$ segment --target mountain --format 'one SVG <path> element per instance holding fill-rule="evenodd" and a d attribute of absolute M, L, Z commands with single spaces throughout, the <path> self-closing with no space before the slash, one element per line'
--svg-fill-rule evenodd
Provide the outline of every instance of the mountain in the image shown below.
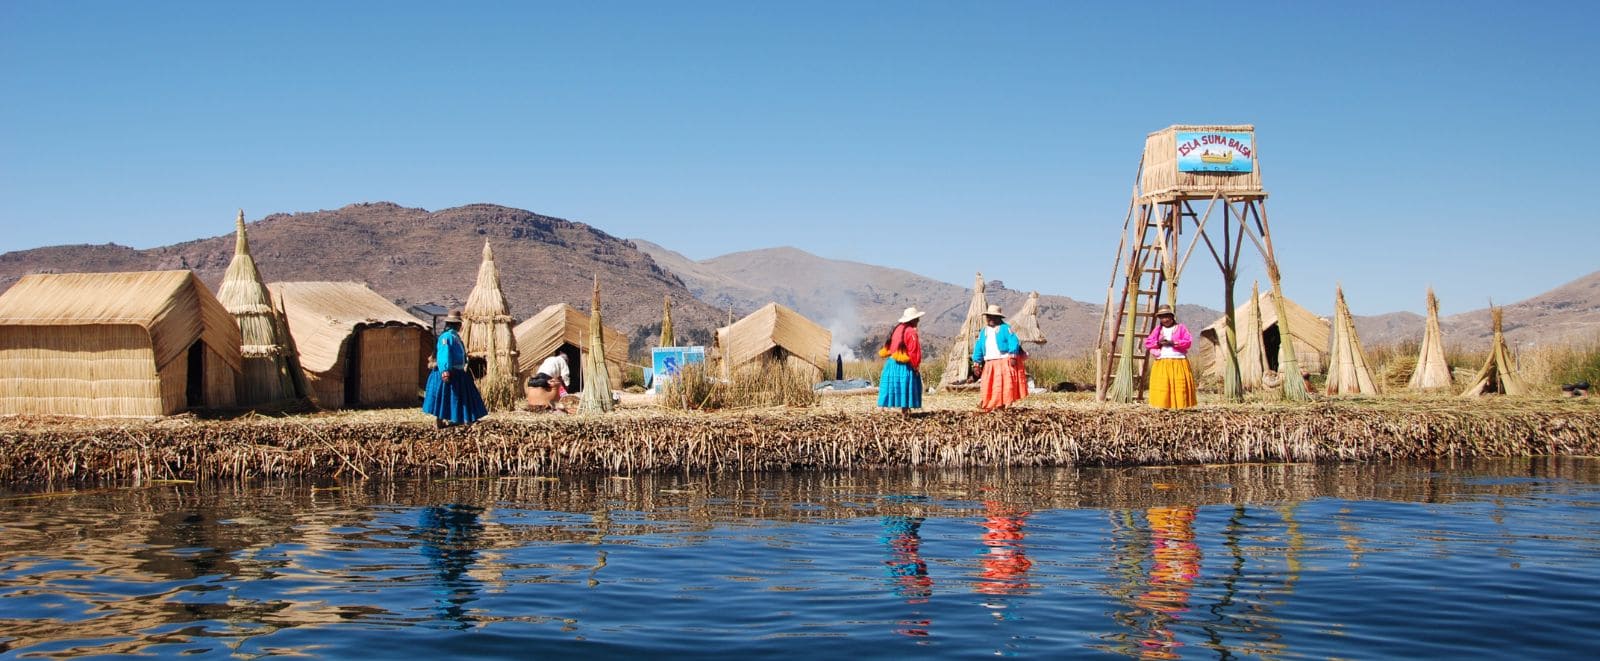
<path fill-rule="evenodd" d="M 898 269 L 820 257 L 790 246 L 742 252 L 696 261 L 646 240 L 632 239 L 633 243 L 680 279 L 702 301 L 742 314 L 773 301 L 790 307 L 834 331 L 836 351 L 879 341 L 904 308 L 914 305 L 927 311 L 921 327 L 933 346 L 949 341 L 959 330 L 972 294 L 971 289 Z M 1093 350 L 1103 304 L 1080 302 L 1065 296 L 1040 295 L 1040 325 L 1050 342 L 1032 354 L 1050 356 L 1077 356 Z M 999 279 L 985 284 L 987 300 L 1012 314 L 1020 309 L 1028 293 L 1007 288 Z M 1181 305 L 1178 313 L 1185 319 L 1210 321 L 1221 314 L 1204 307 Z"/>
<path fill-rule="evenodd" d="M 635 329 L 649 330 L 660 321 L 663 296 L 672 295 L 674 323 L 680 335 L 705 341 L 722 316 L 718 309 L 697 301 L 677 278 L 631 244 L 585 224 L 492 204 L 475 204 L 432 212 L 380 202 L 350 205 L 336 210 L 270 215 L 247 226 L 252 252 L 266 281 L 317 280 L 351 280 L 365 282 L 381 295 L 405 305 L 430 302 L 460 308 L 474 284 L 484 241 L 492 245 L 512 314 L 521 320 L 550 304 L 563 301 L 587 311 L 592 277 L 598 274 L 602 288 L 602 309 L 605 320 L 633 336 Z M 209 286 L 217 287 L 235 249 L 231 218 L 221 217 L 217 226 L 228 233 L 169 246 L 141 250 L 112 244 L 56 246 L 0 254 L 0 288 L 8 287 L 24 274 L 42 272 L 117 271 L 192 268 Z"/>

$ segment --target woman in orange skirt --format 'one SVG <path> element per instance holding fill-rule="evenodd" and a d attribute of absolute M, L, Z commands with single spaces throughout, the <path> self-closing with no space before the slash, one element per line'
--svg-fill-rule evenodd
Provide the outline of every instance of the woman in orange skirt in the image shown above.
<path fill-rule="evenodd" d="M 1024 365 L 1024 357 L 1019 340 L 1004 321 L 1004 316 L 999 305 L 988 305 L 985 314 L 985 326 L 975 340 L 972 361 L 981 366 L 980 408 L 986 412 L 996 410 L 1025 397 L 1028 392 L 1027 377 Z"/>
<path fill-rule="evenodd" d="M 1154 358 L 1149 381 L 1148 400 L 1151 406 L 1162 408 L 1187 408 L 1197 405 L 1196 385 L 1186 354 L 1192 344 L 1192 336 L 1184 325 L 1177 323 L 1172 307 L 1162 305 L 1157 312 L 1158 326 L 1145 340 L 1145 347 Z"/>

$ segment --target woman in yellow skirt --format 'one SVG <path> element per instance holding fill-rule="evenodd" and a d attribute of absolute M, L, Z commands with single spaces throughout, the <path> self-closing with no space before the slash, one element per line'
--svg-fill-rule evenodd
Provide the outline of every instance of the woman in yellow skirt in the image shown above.
<path fill-rule="evenodd" d="M 1192 336 L 1186 327 L 1176 321 L 1174 313 L 1170 306 L 1161 306 L 1157 312 L 1158 326 L 1145 340 L 1145 347 L 1154 359 L 1149 381 L 1148 401 L 1152 406 L 1160 408 L 1187 408 L 1197 404 L 1196 385 L 1186 354 L 1192 344 Z"/>

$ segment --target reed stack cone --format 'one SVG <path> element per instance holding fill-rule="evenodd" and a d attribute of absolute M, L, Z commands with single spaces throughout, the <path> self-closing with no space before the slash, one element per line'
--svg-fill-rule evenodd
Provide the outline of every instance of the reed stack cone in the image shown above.
<path fill-rule="evenodd" d="M 236 382 L 237 401 L 242 407 L 277 403 L 293 400 L 296 396 L 294 374 L 290 364 L 290 348 L 283 321 L 274 308 L 268 290 L 250 253 L 245 225 L 244 212 L 240 209 L 236 221 L 236 242 L 235 253 L 217 293 L 218 299 L 234 317 L 241 331 L 242 373 Z"/>
<path fill-rule="evenodd" d="M 583 375 L 584 387 L 580 396 L 580 412 L 592 413 L 609 412 L 614 406 L 605 359 L 603 328 L 600 299 L 600 287 L 597 274 L 594 279 L 589 322 L 589 346 L 583 356 Z"/>
<path fill-rule="evenodd" d="M 1461 397 L 1476 397 L 1490 394 L 1521 395 L 1526 393 L 1526 388 L 1518 377 L 1516 368 L 1502 331 L 1502 308 L 1494 307 L 1491 311 L 1493 326 L 1493 338 L 1491 348 L 1485 363 L 1466 391 L 1462 393 Z"/>
<path fill-rule="evenodd" d="M 973 347 L 984 324 L 983 314 L 987 306 L 984 281 L 981 272 L 976 274 L 972 297 L 962 325 L 945 357 L 945 367 L 938 386 L 942 390 L 953 384 L 966 381 L 969 372 Z"/>
<path fill-rule="evenodd" d="M 1378 394 L 1379 390 L 1360 342 L 1341 287 L 1336 287 L 1336 304 L 1332 346 L 1325 392 L 1330 395 L 1365 394 Z"/>
<path fill-rule="evenodd" d="M 1409 390 L 1424 391 L 1448 388 L 1453 384 L 1451 370 L 1446 360 L 1442 340 L 1442 333 L 1439 320 L 1439 302 L 1430 286 L 1427 292 L 1427 318 L 1416 364 L 1407 386 Z"/>
<path fill-rule="evenodd" d="M 484 401 L 490 409 L 499 410 L 515 409 L 521 399 L 518 385 L 516 348 L 509 306 L 501 287 L 499 273 L 490 244 L 486 239 L 476 283 L 462 311 L 463 322 L 461 334 L 470 362 L 474 359 L 483 361 L 484 372 L 480 387 Z"/>

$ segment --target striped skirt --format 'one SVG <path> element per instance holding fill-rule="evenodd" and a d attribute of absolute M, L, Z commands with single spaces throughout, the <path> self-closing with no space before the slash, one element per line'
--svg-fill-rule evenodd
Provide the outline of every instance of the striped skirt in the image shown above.
<path fill-rule="evenodd" d="M 923 383 L 919 371 L 913 368 L 907 363 L 901 363 L 892 359 L 886 359 L 880 375 L 878 406 L 889 408 L 922 408 Z"/>
<path fill-rule="evenodd" d="M 1149 382 L 1148 401 L 1151 406 L 1162 408 L 1187 408 L 1197 405 L 1196 384 L 1187 358 L 1154 359 Z"/>
<path fill-rule="evenodd" d="M 1028 394 L 1027 376 L 1022 358 L 1014 356 L 1004 358 L 984 361 L 981 382 L 980 408 L 984 411 L 992 411 L 1024 398 Z"/>

